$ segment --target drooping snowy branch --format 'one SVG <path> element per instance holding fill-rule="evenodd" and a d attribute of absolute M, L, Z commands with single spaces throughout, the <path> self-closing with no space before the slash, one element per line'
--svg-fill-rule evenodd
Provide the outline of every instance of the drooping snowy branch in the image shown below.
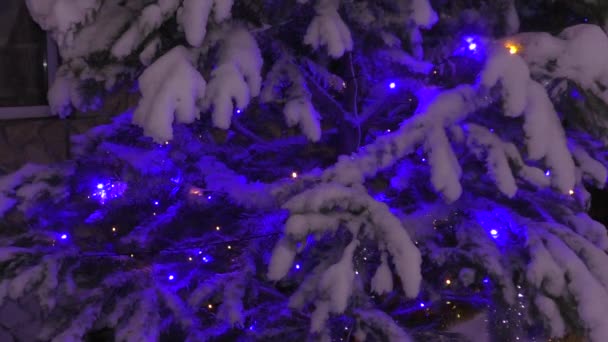
<path fill-rule="evenodd" d="M 128 56 L 138 48 L 150 34 L 160 27 L 160 25 L 174 14 L 180 2 L 179 0 L 160 0 L 155 3 L 149 4 L 141 10 L 140 14 L 133 24 L 129 26 L 127 30 L 123 32 L 113 45 L 111 49 L 111 54 L 117 58 L 124 58 Z"/>
<path fill-rule="evenodd" d="M 286 276 L 292 266 L 298 252 L 297 243 L 304 242 L 309 235 L 321 236 L 325 233 L 334 232 L 342 226 L 346 227 L 352 234 L 352 240 L 345 248 L 339 261 L 332 265 L 323 263 L 310 277 L 316 278 L 307 282 L 318 283 L 317 287 L 301 293 L 304 297 L 297 302 L 314 300 L 316 308 L 312 315 L 311 332 L 321 332 L 330 313 L 341 313 L 346 310 L 348 301 L 352 294 L 355 274 L 353 258 L 361 237 L 368 235 L 377 242 L 379 249 L 385 251 L 392 259 L 394 270 L 401 280 L 402 289 L 409 298 L 417 295 L 421 281 L 420 270 L 421 259 L 419 252 L 398 219 L 389 212 L 387 206 L 371 198 L 363 189 L 349 188 L 335 184 L 322 184 L 315 188 L 305 191 L 289 200 L 284 206 L 292 214 L 286 223 L 285 235 L 276 245 L 270 262 L 268 275 L 271 280 L 278 280 Z M 373 280 L 376 288 L 388 289 L 388 284 L 380 284 L 381 279 L 389 279 L 380 275 Z M 377 272 L 381 274 L 386 270 L 384 263 Z"/>
<path fill-rule="evenodd" d="M 504 142 L 487 128 L 474 124 L 468 124 L 466 128 L 468 134 L 467 141 L 467 145 L 472 152 L 480 159 L 485 158 L 486 166 L 490 176 L 500 191 L 509 197 L 513 197 L 518 189 L 511 165 L 514 165 L 516 173 L 525 180 L 541 188 L 549 186 L 550 182 L 543 171 L 537 168 L 524 164 L 523 160 L 514 144 Z"/>
<path fill-rule="evenodd" d="M 214 19 L 216 23 L 220 23 L 230 17 L 233 0 L 184 0 L 182 6 L 178 9 L 177 20 L 183 29 L 189 44 L 195 47 L 200 47 L 202 44 L 207 32 L 207 27 L 212 8 L 214 13 Z"/>
<path fill-rule="evenodd" d="M 208 87 L 203 102 L 203 107 L 207 110 L 211 110 L 214 125 L 219 128 L 228 129 L 234 112 L 238 110 L 244 110 L 248 105 L 251 99 L 259 95 L 261 86 L 261 70 L 263 62 L 260 51 L 255 40 L 247 30 L 240 28 L 232 28 L 223 33 L 221 45 L 218 57 L 219 61 L 217 66 L 212 72 Z"/>
<path fill-rule="evenodd" d="M 174 121 L 180 123 L 190 123 L 199 117 L 201 109 L 200 104 L 205 94 L 206 82 L 194 66 L 196 56 L 184 47 L 178 46 L 168 52 L 147 68 L 139 79 L 140 88 L 142 93 L 142 97 L 133 117 L 133 122 L 144 129 L 144 133 L 152 137 L 156 142 L 163 143 L 172 139 L 173 135 L 172 125 Z"/>
<path fill-rule="evenodd" d="M 269 73 L 264 87 L 262 91 L 262 100 L 266 102 L 282 100 L 286 102 L 283 110 L 288 127 L 299 125 L 304 134 L 312 141 L 319 141 L 321 137 L 320 116 L 315 109 L 312 103 L 311 95 L 306 85 L 306 81 L 297 66 L 284 58 L 276 63 Z"/>
<path fill-rule="evenodd" d="M 340 0 L 319 0 L 315 6 L 316 15 L 313 19 L 308 28 L 304 39 L 304 43 L 311 46 L 315 49 L 317 49 L 323 46 L 327 47 L 329 55 L 335 58 L 340 58 L 344 53 L 353 50 L 353 42 L 350 30 L 339 15 L 338 10 L 340 4 Z"/>

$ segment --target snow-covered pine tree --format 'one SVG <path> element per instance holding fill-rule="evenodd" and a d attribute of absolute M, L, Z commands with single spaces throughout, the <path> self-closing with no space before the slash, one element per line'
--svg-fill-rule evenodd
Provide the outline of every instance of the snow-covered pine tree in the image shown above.
<path fill-rule="evenodd" d="M 142 97 L 136 109 L 117 116 L 113 122 L 74 138 L 75 161 L 51 167 L 29 166 L 0 179 L 1 249 L 0 300 L 18 302 L 37 297 L 44 325 L 35 335 L 42 340 L 69 341 L 96 338 L 121 341 L 176 340 L 326 340 L 369 341 L 440 340 L 443 335 L 458 336 L 460 322 L 474 314 L 494 340 L 508 341 L 573 336 L 593 341 L 608 340 L 608 238 L 606 228 L 585 214 L 591 197 L 584 186 L 605 187 L 607 162 L 605 105 L 608 101 L 608 39 L 599 1 L 577 5 L 578 13 L 594 10 L 594 16 L 522 34 L 553 3 L 537 0 L 522 5 L 513 0 L 486 2 L 408 0 L 358 1 L 188 0 L 128 1 L 114 0 L 26 0 L 34 19 L 55 37 L 64 61 L 49 97 L 52 108 L 61 115 L 91 106 L 82 84 L 97 95 L 114 91 L 118 84 L 137 80 Z"/>

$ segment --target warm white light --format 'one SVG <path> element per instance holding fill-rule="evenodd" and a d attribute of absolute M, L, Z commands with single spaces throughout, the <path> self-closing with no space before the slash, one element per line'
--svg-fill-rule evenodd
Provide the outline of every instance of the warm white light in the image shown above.
<path fill-rule="evenodd" d="M 513 55 L 518 53 L 519 52 L 519 48 L 516 44 L 512 43 L 506 43 L 505 46 L 509 51 L 509 53 Z"/>
<path fill-rule="evenodd" d="M 574 194 L 574 190 L 570 189 L 572 190 L 569 190 L 569 195 L 573 195 Z"/>
<path fill-rule="evenodd" d="M 296 172 L 292 172 L 291 177 L 295 179 L 295 178 L 299 177 L 298 176 Z"/>

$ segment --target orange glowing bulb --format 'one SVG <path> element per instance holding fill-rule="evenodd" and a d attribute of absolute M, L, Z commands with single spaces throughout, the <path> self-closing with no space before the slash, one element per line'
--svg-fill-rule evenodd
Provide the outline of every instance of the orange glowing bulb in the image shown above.
<path fill-rule="evenodd" d="M 510 43 L 506 43 L 505 46 L 509 51 L 509 53 L 513 55 L 513 54 L 517 54 L 519 52 L 519 48 L 516 44 Z"/>

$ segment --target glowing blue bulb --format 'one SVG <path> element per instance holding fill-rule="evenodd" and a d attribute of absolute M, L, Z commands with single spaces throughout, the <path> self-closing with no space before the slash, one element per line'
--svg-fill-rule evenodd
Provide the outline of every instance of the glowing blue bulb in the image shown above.
<path fill-rule="evenodd" d="M 157 205 L 155 206 L 159 205 L 159 202 L 158 201 L 154 201 L 154 205 Z"/>
<path fill-rule="evenodd" d="M 548 170 L 545 172 L 545 176 L 550 176 L 551 173 L 550 170 Z"/>
<path fill-rule="evenodd" d="M 471 43 L 473 42 L 473 38 L 471 37 L 466 37 L 465 40 L 467 43 Z"/>
<path fill-rule="evenodd" d="M 299 270 L 300 269 L 300 265 L 298 263 L 297 265 L 296 263 L 295 268 Z"/>
<path fill-rule="evenodd" d="M 67 234 L 63 234 L 59 237 L 64 240 L 67 239 Z"/>
<path fill-rule="evenodd" d="M 174 274 L 173 276 L 172 274 L 168 276 L 169 281 L 170 280 L 174 280 Z"/>
<path fill-rule="evenodd" d="M 253 325 L 249 326 L 249 330 L 252 331 L 256 330 L 255 329 L 255 327 L 256 326 Z"/>
<path fill-rule="evenodd" d="M 421 302 L 420 305 L 421 308 L 424 308 L 425 306 L 425 304 Z"/>
<path fill-rule="evenodd" d="M 199 250 L 198 253 L 199 255 L 202 254 L 202 251 Z"/>
<path fill-rule="evenodd" d="M 202 258 L 203 262 L 208 263 L 210 261 L 208 257 L 206 257 L 206 256 Z"/>
<path fill-rule="evenodd" d="M 470 43 L 468 47 L 470 51 L 471 50 L 472 51 L 476 49 L 477 48 L 477 44 L 475 43 Z"/>
<path fill-rule="evenodd" d="M 396 84 L 395 82 L 391 82 L 389 85 L 390 90 L 391 89 L 395 89 L 396 85 Z"/>
<path fill-rule="evenodd" d="M 99 189 L 103 189 L 104 185 L 102 183 L 98 183 L 100 184 L 97 184 L 97 188 Z"/>
<path fill-rule="evenodd" d="M 211 196 L 208 196 L 207 199 L 210 200 L 211 200 Z"/>
<path fill-rule="evenodd" d="M 498 236 L 498 231 L 496 229 L 492 229 L 491 231 L 490 229 L 490 233 L 495 240 Z"/>
<path fill-rule="evenodd" d="M 236 111 L 237 114 L 240 114 L 241 112 L 240 108 L 239 110 L 238 108 Z"/>
<path fill-rule="evenodd" d="M 487 277 L 483 279 L 483 283 L 486 284 L 490 283 L 489 282 L 489 280 Z"/>

